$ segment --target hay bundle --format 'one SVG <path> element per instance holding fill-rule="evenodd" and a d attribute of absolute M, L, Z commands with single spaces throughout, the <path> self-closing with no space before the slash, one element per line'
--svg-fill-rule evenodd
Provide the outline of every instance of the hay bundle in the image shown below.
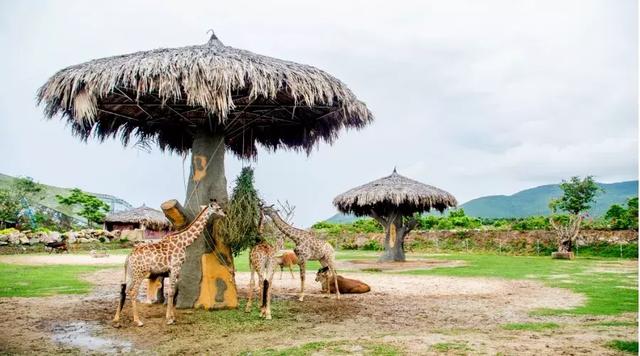
<path fill-rule="evenodd" d="M 236 184 L 226 211 L 226 218 L 221 220 L 220 230 L 221 236 L 236 256 L 244 250 L 258 243 L 261 239 L 258 231 L 258 227 L 260 216 L 258 193 L 254 186 L 253 169 L 244 167 L 236 180 Z"/>

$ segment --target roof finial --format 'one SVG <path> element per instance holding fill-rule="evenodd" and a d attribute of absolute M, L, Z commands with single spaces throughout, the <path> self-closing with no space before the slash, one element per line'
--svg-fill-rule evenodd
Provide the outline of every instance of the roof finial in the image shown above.
<path fill-rule="evenodd" d="M 397 174 L 396 166 L 394 166 L 393 173 L 396 174 Z"/>
<path fill-rule="evenodd" d="M 210 40 L 209 38 L 208 44 L 211 45 L 222 45 L 222 43 L 215 34 L 215 33 L 213 29 L 209 29 L 207 32 L 207 33 L 211 33 Z"/>

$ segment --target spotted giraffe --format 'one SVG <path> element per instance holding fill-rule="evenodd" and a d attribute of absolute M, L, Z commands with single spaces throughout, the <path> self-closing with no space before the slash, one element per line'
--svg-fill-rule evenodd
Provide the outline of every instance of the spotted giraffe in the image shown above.
<path fill-rule="evenodd" d="M 250 251 L 249 259 L 251 272 L 250 279 L 247 303 L 245 308 L 245 312 L 251 311 L 254 288 L 254 274 L 258 274 L 258 283 L 262 300 L 261 310 L 260 315 L 269 321 L 271 317 L 270 305 L 271 299 L 272 281 L 275 270 L 276 261 L 275 260 L 276 249 L 266 242 L 263 242 L 253 247 Z"/>
<path fill-rule="evenodd" d="M 300 268 L 301 287 L 299 301 L 303 301 L 304 297 L 305 271 L 306 262 L 312 260 L 318 260 L 323 267 L 328 267 L 333 277 L 337 292 L 335 297 L 340 300 L 340 295 L 337 282 L 335 264 L 335 252 L 331 245 L 325 241 L 319 240 L 310 232 L 296 228 L 290 225 L 283 220 L 272 206 L 263 206 L 261 209 L 264 214 L 270 217 L 276 227 L 286 236 L 292 240 L 295 244 L 294 252 L 298 257 L 298 264 Z M 330 278 L 327 278 L 327 291 L 330 282 Z"/>
<path fill-rule="evenodd" d="M 224 217 L 224 212 L 214 200 L 202 209 L 198 216 L 183 230 L 166 235 L 162 240 L 156 243 L 141 245 L 136 247 L 127 258 L 125 264 L 125 283 L 121 284 L 120 298 L 113 322 L 117 324 L 126 298 L 131 299 L 134 323 L 138 326 L 143 326 L 143 322 L 139 318 L 137 310 L 137 296 L 140 285 L 144 279 L 154 276 L 169 275 L 169 280 L 166 316 L 167 324 L 173 324 L 175 320 L 175 310 L 173 301 L 181 268 L 186 256 L 185 249 L 192 244 L 205 228 L 209 219 L 212 215 L 219 218 Z"/>

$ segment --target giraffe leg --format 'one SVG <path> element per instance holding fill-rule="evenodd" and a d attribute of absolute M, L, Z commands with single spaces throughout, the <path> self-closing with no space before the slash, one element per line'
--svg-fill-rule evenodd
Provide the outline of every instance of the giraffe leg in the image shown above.
<path fill-rule="evenodd" d="M 295 279 L 295 275 L 293 274 L 292 265 L 289 265 L 288 267 L 290 271 L 291 277 L 293 279 Z"/>
<path fill-rule="evenodd" d="M 258 270 L 258 280 L 259 292 L 258 296 L 260 304 L 260 316 L 263 317 L 265 313 L 265 306 L 266 305 L 262 304 L 262 300 L 264 297 L 264 293 L 266 293 L 268 289 L 266 291 L 265 288 L 264 283 L 265 279 L 264 276 L 263 271 Z"/>
<path fill-rule="evenodd" d="M 250 275 L 250 280 L 248 293 L 248 297 L 245 309 L 245 312 L 250 312 L 251 310 L 252 301 L 253 297 L 254 281 L 254 274 L 255 272 L 253 267 L 250 267 L 251 270 Z"/>
<path fill-rule="evenodd" d="M 301 289 L 299 297 L 299 301 L 303 301 L 304 299 L 304 294 L 305 274 L 305 262 L 299 262 L 300 273 L 301 283 Z"/>
<path fill-rule="evenodd" d="M 336 299 L 340 299 L 340 293 L 337 280 L 337 272 L 335 268 L 335 265 L 333 261 L 331 261 L 329 265 L 330 272 L 333 277 L 334 282 L 336 290 Z"/>
<path fill-rule="evenodd" d="M 282 279 L 283 269 L 285 267 L 281 266 L 280 267 L 280 279 L 279 277 L 280 281 Z"/>
<path fill-rule="evenodd" d="M 269 287 L 267 291 L 267 303 L 266 308 L 265 319 L 270 320 L 272 319 L 270 306 L 271 308 L 271 294 L 273 289 L 272 286 L 273 273 L 271 273 L 271 275 L 269 279 Z"/>
<path fill-rule="evenodd" d="M 132 303 L 132 308 L 134 323 L 138 326 L 143 326 L 144 324 L 140 319 L 138 314 L 137 307 L 137 297 L 139 288 L 145 276 L 135 276 L 131 285 L 130 286 L 131 289 L 127 293 Z"/>
<path fill-rule="evenodd" d="M 177 268 L 172 268 L 170 274 L 169 285 L 167 305 L 166 316 L 166 321 L 167 325 L 175 324 L 175 315 L 174 296 L 179 276 L 179 267 Z"/>
<path fill-rule="evenodd" d="M 114 325 L 118 325 L 123 307 L 126 300 L 126 296 L 128 292 L 127 287 L 132 285 L 133 280 L 132 271 L 129 267 L 129 262 L 127 256 L 124 267 L 124 280 L 122 284 L 121 282 L 120 288 L 120 292 L 119 299 L 118 303 L 116 307 L 116 313 L 113 320 Z"/>

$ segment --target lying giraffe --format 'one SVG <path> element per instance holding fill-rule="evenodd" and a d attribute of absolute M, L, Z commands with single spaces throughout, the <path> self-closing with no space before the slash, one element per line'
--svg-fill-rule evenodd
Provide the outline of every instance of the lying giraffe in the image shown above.
<path fill-rule="evenodd" d="M 274 224 L 283 234 L 291 239 L 296 245 L 294 251 L 298 258 L 298 264 L 300 268 L 301 288 L 299 301 L 303 301 L 304 297 L 305 271 L 306 260 L 318 260 L 323 267 L 328 267 L 334 280 L 336 291 L 337 289 L 336 298 L 340 300 L 340 295 L 338 287 L 337 276 L 335 265 L 335 252 L 331 245 L 325 241 L 319 240 L 310 232 L 296 228 L 286 223 L 272 206 L 264 206 L 260 208 L 264 214 L 270 217 Z M 330 278 L 327 278 L 327 290 L 330 282 Z"/>
<path fill-rule="evenodd" d="M 215 200 L 201 210 L 198 216 L 183 230 L 166 235 L 162 240 L 156 243 L 136 246 L 126 260 L 125 265 L 125 283 L 121 284 L 120 298 L 113 321 L 117 325 L 127 295 L 132 303 L 132 307 L 134 323 L 138 326 L 144 326 L 138 315 L 137 308 L 137 296 L 140 285 L 145 278 L 169 274 L 169 280 L 166 316 L 166 324 L 173 324 L 175 320 L 174 296 L 181 268 L 186 256 L 185 249 L 194 242 L 206 227 L 208 220 L 212 215 L 219 218 L 224 217 L 224 212 Z"/>

